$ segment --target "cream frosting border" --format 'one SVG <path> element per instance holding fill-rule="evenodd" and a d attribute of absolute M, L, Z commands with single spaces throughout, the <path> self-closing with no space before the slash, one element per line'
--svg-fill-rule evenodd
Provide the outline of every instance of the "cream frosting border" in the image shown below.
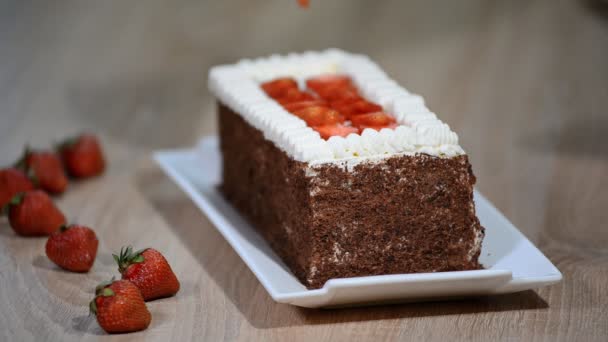
<path fill-rule="evenodd" d="M 366 160 L 376 160 L 400 154 L 410 155 L 422 153 L 440 157 L 451 157 L 466 154 L 458 143 L 458 136 L 432 112 L 427 108 L 422 97 L 411 93 L 391 79 L 367 56 L 348 53 L 334 48 L 321 52 L 307 52 L 299 54 L 275 55 L 265 58 L 241 60 L 235 64 L 215 66 L 209 70 L 208 84 L 210 92 L 232 110 L 240 114 L 250 124 L 262 132 L 265 137 L 294 159 L 314 165 L 337 162 L 350 168 Z M 326 141 L 302 120 L 285 110 L 275 101 L 267 96 L 260 87 L 259 83 L 279 77 L 292 76 L 302 83 L 309 77 L 328 73 L 342 73 L 351 77 L 364 97 L 381 105 L 386 111 L 395 117 L 399 126 L 394 129 L 383 129 L 379 132 L 368 128 L 360 134 L 351 134 L 346 137 L 332 137 Z"/>

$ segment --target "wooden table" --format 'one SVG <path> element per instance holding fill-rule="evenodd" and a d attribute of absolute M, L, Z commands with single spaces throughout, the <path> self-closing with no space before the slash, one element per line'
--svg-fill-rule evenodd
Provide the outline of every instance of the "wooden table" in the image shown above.
<path fill-rule="evenodd" d="M 49 339 L 55 341 L 86 340 L 279 340 L 330 341 L 375 340 L 481 340 L 608 341 L 608 15 L 606 9 L 589 1 L 386 1 L 313 1 L 310 11 L 299 10 L 292 1 L 120 1 L 9 1 L 0 5 L 0 163 L 7 164 L 17 158 L 25 142 L 41 148 L 64 136 L 86 129 L 102 136 L 111 166 L 103 178 L 72 184 L 69 192 L 56 200 L 72 221 L 92 225 L 101 239 L 98 259 L 90 274 L 74 274 L 58 270 L 44 255 L 45 238 L 17 238 L 3 219 L 0 224 L 0 341 Z M 516 294 L 451 302 L 426 303 L 340 310 L 310 310 L 274 303 L 257 280 L 205 217 L 150 159 L 152 150 L 193 145 L 200 136 L 216 132 L 213 99 L 206 90 L 206 70 L 213 64 L 232 62 L 240 58 L 335 46 L 370 55 L 407 88 L 425 95 L 431 108 L 456 130 L 473 163 L 479 189 L 555 263 L 565 276 L 559 285 Z M 127 244 L 155 247 L 166 253 L 183 286 L 178 296 L 148 304 L 154 318 L 149 329 L 141 333 L 109 337 L 101 330 L 86 308 L 96 284 L 117 274 L 110 253 Z"/>

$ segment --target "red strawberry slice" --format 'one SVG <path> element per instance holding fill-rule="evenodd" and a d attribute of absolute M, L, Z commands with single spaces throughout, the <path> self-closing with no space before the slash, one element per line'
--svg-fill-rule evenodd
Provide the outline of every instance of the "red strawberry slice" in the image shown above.
<path fill-rule="evenodd" d="M 314 126 L 313 129 L 320 133 L 321 137 L 326 140 L 333 136 L 338 136 L 345 137 L 352 133 L 358 133 L 359 131 L 357 128 L 340 124 L 336 124 L 332 125 Z"/>
<path fill-rule="evenodd" d="M 338 101 L 344 101 L 349 100 L 353 101 L 361 98 L 359 94 L 355 88 L 349 87 L 326 87 L 316 91 L 319 96 L 323 99 L 331 102 Z"/>
<path fill-rule="evenodd" d="M 291 89 L 298 89 L 298 85 L 295 79 L 288 77 L 281 78 L 275 79 L 271 81 L 265 82 L 261 84 L 261 88 L 265 91 L 267 95 L 273 98 L 280 98 L 284 96 Z"/>
<path fill-rule="evenodd" d="M 368 101 L 363 99 L 352 101 L 339 101 L 331 103 L 331 107 L 339 111 L 348 118 L 354 115 L 356 115 L 377 112 L 382 111 L 382 107 L 377 104 Z"/>
<path fill-rule="evenodd" d="M 332 109 L 326 107 L 320 106 L 312 106 L 295 111 L 293 114 L 299 117 L 305 121 L 310 126 L 319 126 L 338 123 L 344 122 L 345 118 L 338 112 Z"/>
<path fill-rule="evenodd" d="M 304 101 L 310 101 L 315 99 L 313 95 L 309 93 L 298 90 L 300 89 L 294 88 L 290 88 L 292 89 L 288 89 L 284 95 L 276 100 L 278 102 L 282 105 L 288 104 L 288 103 Z"/>
<path fill-rule="evenodd" d="M 301 109 L 314 106 L 327 106 L 327 102 L 322 100 L 307 100 L 303 101 L 291 102 L 283 105 L 284 108 L 289 112 L 293 112 L 298 110 Z"/>
<path fill-rule="evenodd" d="M 359 133 L 361 133 L 366 129 L 373 129 L 377 131 L 379 131 L 382 129 L 386 128 L 393 129 L 399 126 L 399 125 L 395 123 L 391 123 L 393 124 L 390 124 L 382 126 L 368 126 L 364 125 L 358 126 L 359 130 Z"/>
<path fill-rule="evenodd" d="M 376 112 L 372 113 L 357 115 L 350 118 L 351 121 L 354 126 L 375 126 L 380 127 L 380 126 L 384 127 L 394 123 L 397 121 L 393 117 L 383 112 Z"/>
<path fill-rule="evenodd" d="M 340 99 L 332 101 L 329 104 L 330 107 L 337 110 L 347 117 L 351 116 L 348 114 L 351 110 L 350 111 L 350 106 L 354 103 L 360 100 L 365 100 L 361 98 L 356 98 L 358 99 Z"/>
<path fill-rule="evenodd" d="M 347 76 L 343 75 L 327 74 L 326 75 L 322 75 L 308 79 L 306 82 L 307 87 L 317 92 L 322 89 L 329 87 L 338 87 L 340 88 L 349 87 L 353 88 L 352 80 Z"/>

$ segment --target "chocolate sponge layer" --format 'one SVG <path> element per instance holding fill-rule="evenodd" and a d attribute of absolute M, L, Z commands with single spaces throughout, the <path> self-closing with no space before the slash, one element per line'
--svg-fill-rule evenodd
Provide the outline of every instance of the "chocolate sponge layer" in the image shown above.
<path fill-rule="evenodd" d="M 219 104 L 220 147 L 223 158 L 223 180 L 220 188 L 226 199 L 236 207 L 262 235 L 302 283 L 309 288 L 321 288 L 328 279 L 386 274 L 449 271 L 480 269 L 478 259 L 480 250 L 475 240 L 483 238 L 483 229 L 475 215 L 473 199 L 474 176 L 466 156 L 442 158 L 421 154 L 413 156 L 395 156 L 374 162 L 362 163 L 349 170 L 344 166 L 336 164 L 322 164 L 314 166 L 292 159 L 225 105 Z"/>

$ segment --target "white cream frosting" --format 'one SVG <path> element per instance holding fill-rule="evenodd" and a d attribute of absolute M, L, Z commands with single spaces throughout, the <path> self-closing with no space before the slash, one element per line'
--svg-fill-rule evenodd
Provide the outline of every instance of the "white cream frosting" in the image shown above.
<path fill-rule="evenodd" d="M 331 49 L 323 52 L 307 52 L 300 54 L 277 55 L 252 60 L 246 59 L 234 64 L 213 67 L 209 73 L 209 89 L 222 103 L 241 115 L 250 124 L 262 132 L 265 137 L 296 160 L 316 165 L 327 163 L 345 163 L 352 166 L 366 160 L 378 160 L 397 154 L 411 154 L 422 153 L 442 157 L 451 157 L 466 154 L 458 143 L 458 136 L 432 112 L 427 108 L 422 97 L 409 92 L 387 76 L 379 67 L 366 56 L 347 53 L 340 50 Z M 292 76 L 302 83 L 309 77 L 330 73 L 337 73 L 349 75 L 365 98 L 380 105 L 397 120 L 398 127 L 394 129 L 385 128 L 379 132 L 368 128 L 360 134 L 351 134 L 345 138 L 335 136 L 326 141 L 302 120 L 283 109 L 277 102 L 267 96 L 260 87 L 260 83 L 280 77 Z"/>

